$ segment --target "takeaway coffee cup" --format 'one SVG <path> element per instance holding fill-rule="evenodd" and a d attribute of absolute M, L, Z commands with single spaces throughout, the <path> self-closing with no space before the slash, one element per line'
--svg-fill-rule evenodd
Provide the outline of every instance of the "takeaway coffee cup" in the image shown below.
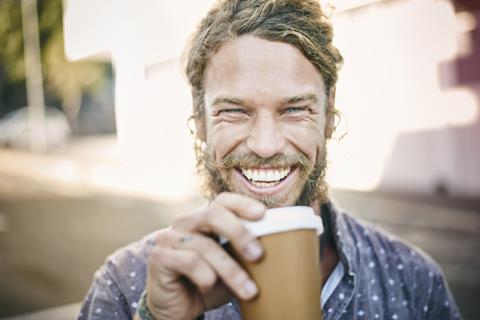
<path fill-rule="evenodd" d="M 318 237 L 323 231 L 321 218 L 315 214 L 312 208 L 308 207 L 295 206 L 269 209 L 262 220 L 254 222 L 244 221 L 244 225 L 261 241 L 264 247 L 264 257 L 258 262 L 249 262 L 234 254 L 235 257 L 256 282 L 260 292 L 253 300 L 247 301 L 240 300 L 240 307 L 243 319 L 250 320 L 288 319 L 317 320 L 321 319 L 321 307 L 320 303 L 321 283 L 319 260 L 319 242 Z"/>

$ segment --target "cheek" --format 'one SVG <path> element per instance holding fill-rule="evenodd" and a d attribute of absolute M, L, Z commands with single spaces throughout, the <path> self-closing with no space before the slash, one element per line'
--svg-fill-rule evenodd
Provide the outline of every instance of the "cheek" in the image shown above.
<path fill-rule="evenodd" d="M 219 124 L 212 128 L 210 132 L 209 138 L 211 149 L 215 156 L 216 160 L 222 159 L 227 155 L 236 149 L 244 140 L 248 131 L 245 127 L 246 126 L 238 125 Z"/>
<path fill-rule="evenodd" d="M 291 144 L 297 149 L 306 155 L 312 162 L 316 162 L 317 155 L 323 147 L 323 144 L 325 140 L 323 132 L 320 125 L 312 123 L 305 125 L 299 125 L 291 126 L 288 131 L 288 139 Z"/>

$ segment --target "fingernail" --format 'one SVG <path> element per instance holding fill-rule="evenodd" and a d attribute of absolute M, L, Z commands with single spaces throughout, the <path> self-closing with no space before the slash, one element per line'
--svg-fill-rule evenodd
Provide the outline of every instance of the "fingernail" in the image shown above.
<path fill-rule="evenodd" d="M 250 280 L 246 280 L 243 285 L 243 288 L 244 294 L 246 298 L 250 298 L 256 295 L 258 290 L 257 287 L 254 282 Z"/>
<path fill-rule="evenodd" d="M 264 211 L 265 210 L 265 206 L 262 204 L 256 204 L 251 207 L 252 212 L 258 214 L 256 213 L 260 213 Z"/>
<path fill-rule="evenodd" d="M 262 248 L 258 242 L 254 240 L 250 242 L 246 245 L 245 250 L 247 257 L 250 260 L 255 260 L 259 258 L 262 254 Z"/>

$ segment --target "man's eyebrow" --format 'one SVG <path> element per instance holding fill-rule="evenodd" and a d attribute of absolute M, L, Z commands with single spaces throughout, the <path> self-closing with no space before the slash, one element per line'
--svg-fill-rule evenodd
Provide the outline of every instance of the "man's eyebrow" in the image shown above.
<path fill-rule="evenodd" d="M 296 95 L 291 97 L 283 98 L 281 101 L 282 104 L 287 104 L 300 102 L 309 101 L 315 104 L 319 102 L 318 94 L 312 93 L 305 93 L 307 94 Z M 230 104 L 240 106 L 245 106 L 246 102 L 238 98 L 227 96 L 221 96 L 214 99 L 212 104 L 213 106 L 224 103 L 225 104 Z"/>
<path fill-rule="evenodd" d="M 301 102 L 306 101 L 310 101 L 315 104 L 319 102 L 319 98 L 318 98 L 317 94 L 313 93 L 305 93 L 307 94 L 298 95 L 291 97 L 289 97 L 282 99 L 282 103 L 284 104 Z"/>
<path fill-rule="evenodd" d="M 222 96 L 215 98 L 212 104 L 213 106 L 224 103 L 227 104 L 231 104 L 240 106 L 244 106 L 245 104 L 246 103 L 242 100 L 234 97 L 223 96 Z"/>

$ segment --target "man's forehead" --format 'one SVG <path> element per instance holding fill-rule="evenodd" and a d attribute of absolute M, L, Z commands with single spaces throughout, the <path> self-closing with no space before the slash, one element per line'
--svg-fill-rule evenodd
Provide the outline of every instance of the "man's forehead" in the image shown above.
<path fill-rule="evenodd" d="M 243 36 L 221 47 L 211 58 L 206 70 L 205 81 L 205 99 L 211 103 L 218 97 L 224 96 L 241 98 L 251 96 L 271 96 L 278 100 L 292 99 L 296 97 L 299 99 L 309 95 L 309 98 L 321 99 L 324 92 L 324 82 L 320 73 L 312 63 L 295 47 L 287 43 L 270 41 L 251 36 Z"/>
<path fill-rule="evenodd" d="M 266 75 L 273 73 L 285 74 L 302 78 L 307 78 L 304 76 L 310 76 L 318 79 L 323 80 L 321 74 L 316 68 L 304 55 L 300 50 L 291 44 L 284 42 L 267 40 L 251 35 L 244 35 L 222 45 L 210 59 L 206 67 L 205 75 L 208 82 L 209 77 L 221 75 L 235 77 L 241 75 L 256 74 L 257 76 Z"/>

